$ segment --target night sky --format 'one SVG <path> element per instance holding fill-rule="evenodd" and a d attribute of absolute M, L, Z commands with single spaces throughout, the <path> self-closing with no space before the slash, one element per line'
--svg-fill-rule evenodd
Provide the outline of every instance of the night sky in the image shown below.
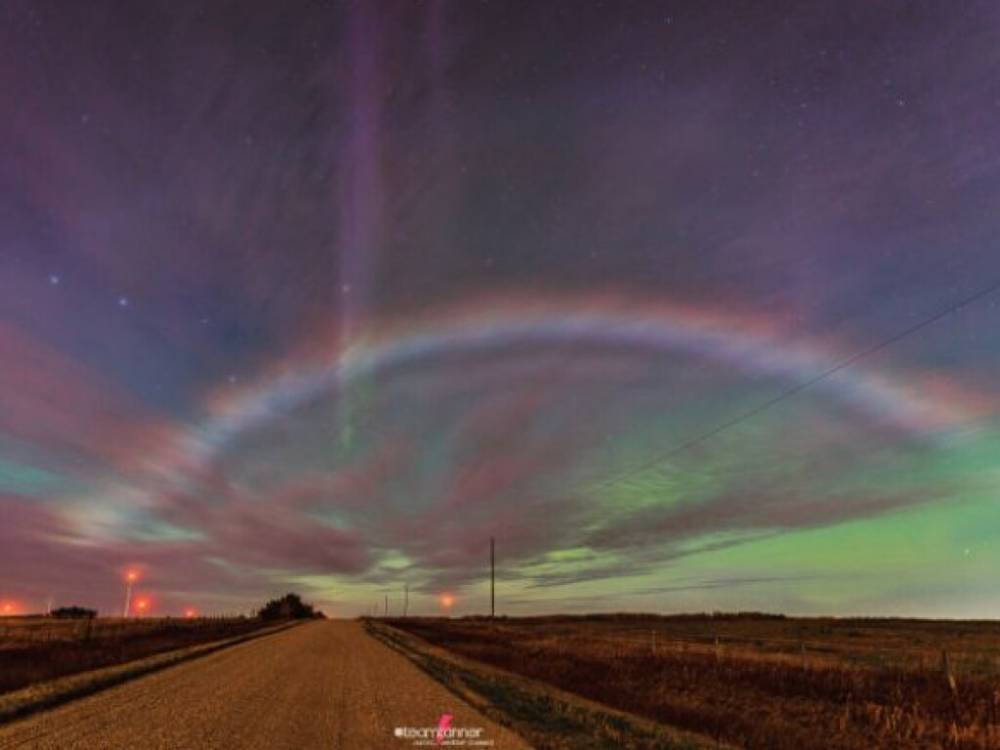
<path fill-rule="evenodd" d="M 497 537 L 499 611 L 507 613 L 608 610 L 727 610 L 1000 617 L 1000 291 L 960 304 L 1000 281 L 1000 8 L 994 2 L 475 2 L 471 0 L 220 2 L 7 1 L 0 13 L 0 602 L 36 612 L 52 602 L 121 609 L 123 571 L 135 567 L 156 613 L 247 611 L 267 597 L 295 589 L 333 615 L 355 615 L 410 586 L 411 613 L 440 613 L 440 595 L 455 595 L 455 614 L 488 610 L 488 538 Z"/>

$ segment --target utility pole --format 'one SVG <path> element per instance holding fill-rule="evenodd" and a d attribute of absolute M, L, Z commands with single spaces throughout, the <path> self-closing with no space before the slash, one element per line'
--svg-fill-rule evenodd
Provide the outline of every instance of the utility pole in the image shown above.
<path fill-rule="evenodd" d="M 403 613 L 402 617 L 406 618 L 408 613 L 408 582 L 404 584 L 404 594 Z"/>
<path fill-rule="evenodd" d="M 384 608 L 383 615 L 384 617 L 388 617 L 388 598 L 387 593 L 384 598 Z"/>
<path fill-rule="evenodd" d="M 491 568 L 490 572 L 491 614 L 491 618 L 495 618 L 495 542 L 493 537 L 491 535 L 490 542 L 490 564 Z"/>

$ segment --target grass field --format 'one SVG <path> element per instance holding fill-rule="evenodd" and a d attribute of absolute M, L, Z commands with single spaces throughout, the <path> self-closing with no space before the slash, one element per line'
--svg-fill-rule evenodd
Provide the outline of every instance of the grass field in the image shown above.
<path fill-rule="evenodd" d="M 389 623 L 450 651 L 557 687 L 623 711 L 749 748 L 831 748 L 839 750 L 862 748 L 1000 748 L 1000 623 L 859 619 L 799 619 L 751 615 L 662 617 L 621 615 L 511 619 L 396 619 Z"/>
<path fill-rule="evenodd" d="M 58 677 L 126 662 L 158 653 L 251 632 L 265 624 L 256 619 L 240 618 L 202 618 L 184 619 L 162 618 L 60 620 L 46 617 L 0 617 L 0 693 Z"/>

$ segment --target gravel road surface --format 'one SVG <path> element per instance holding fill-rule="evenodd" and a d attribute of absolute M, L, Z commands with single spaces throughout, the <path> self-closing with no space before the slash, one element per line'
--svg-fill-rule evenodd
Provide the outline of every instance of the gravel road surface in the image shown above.
<path fill-rule="evenodd" d="M 480 739 L 446 747 L 513 749 L 529 748 L 526 742 L 482 716 L 415 667 L 402 656 L 365 634 L 360 624 L 352 621 L 317 621 L 245 643 L 124 684 L 74 702 L 0 727 L 0 748 L 30 748 L 34 750 L 97 750 L 121 748 L 207 750 L 310 750 L 379 750 L 383 748 L 401 750 L 417 746 L 436 747 L 433 740 L 396 737 L 396 727 L 436 727 L 442 714 L 452 714 L 452 728 L 483 728 Z"/>

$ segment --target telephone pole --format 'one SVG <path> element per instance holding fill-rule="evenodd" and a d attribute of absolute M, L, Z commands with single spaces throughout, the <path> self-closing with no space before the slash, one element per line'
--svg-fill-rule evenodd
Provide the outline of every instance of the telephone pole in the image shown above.
<path fill-rule="evenodd" d="M 408 609 L 408 583 L 404 583 L 404 590 L 403 617 L 407 617 Z"/>
<path fill-rule="evenodd" d="M 490 573 L 491 613 L 491 618 L 495 618 L 495 542 L 492 536 L 490 538 L 490 564 L 491 568 Z"/>
<path fill-rule="evenodd" d="M 383 615 L 384 617 L 388 617 L 388 597 L 386 593 L 384 596 L 384 608 Z"/>

